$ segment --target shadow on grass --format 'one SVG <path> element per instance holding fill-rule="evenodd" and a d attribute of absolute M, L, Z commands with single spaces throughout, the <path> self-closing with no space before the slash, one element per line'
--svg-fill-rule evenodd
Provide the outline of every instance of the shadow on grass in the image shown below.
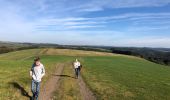
<path fill-rule="evenodd" d="M 57 75 L 53 74 L 53 76 L 65 77 L 75 78 L 75 77 L 67 75 Z"/>
<path fill-rule="evenodd" d="M 22 95 L 27 97 L 31 100 L 31 97 L 28 93 L 21 85 L 16 82 L 10 82 L 9 84 L 13 86 L 15 88 L 19 90 L 20 90 L 21 94 Z"/>

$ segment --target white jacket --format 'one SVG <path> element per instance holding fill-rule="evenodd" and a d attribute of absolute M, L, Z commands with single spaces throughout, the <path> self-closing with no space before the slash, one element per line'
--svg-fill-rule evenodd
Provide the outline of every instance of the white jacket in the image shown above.
<path fill-rule="evenodd" d="M 74 61 L 74 68 L 77 68 L 81 65 L 80 62 L 76 61 L 75 63 Z"/>
<path fill-rule="evenodd" d="M 41 64 L 39 66 L 35 66 L 35 64 L 33 64 L 30 72 L 30 75 L 33 79 L 34 80 L 37 82 L 41 82 L 41 78 L 45 75 L 45 70 L 43 64 L 39 63 Z"/>

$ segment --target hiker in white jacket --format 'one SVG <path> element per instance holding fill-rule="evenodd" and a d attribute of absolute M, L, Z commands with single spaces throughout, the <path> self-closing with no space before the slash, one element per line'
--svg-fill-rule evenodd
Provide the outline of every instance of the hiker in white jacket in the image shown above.
<path fill-rule="evenodd" d="M 75 69 L 75 75 L 77 79 L 80 73 L 80 69 L 79 71 L 81 65 L 79 61 L 76 59 L 76 60 L 73 64 L 73 65 Z"/>
<path fill-rule="evenodd" d="M 45 70 L 43 65 L 40 61 L 40 59 L 38 56 L 35 60 L 34 58 L 34 62 L 30 71 L 30 75 L 32 78 L 31 90 L 33 94 L 32 100 L 35 100 L 33 99 L 38 100 L 39 93 L 40 89 L 40 83 L 42 78 L 45 74 Z"/>

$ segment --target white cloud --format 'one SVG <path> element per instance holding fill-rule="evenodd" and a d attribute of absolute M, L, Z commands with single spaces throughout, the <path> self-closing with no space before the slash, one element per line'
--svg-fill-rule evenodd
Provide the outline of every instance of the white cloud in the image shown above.
<path fill-rule="evenodd" d="M 16 0 L 10 1 L 1 0 L 0 3 L 1 8 L 0 11 L 0 35 L 1 33 L 0 39 L 10 41 L 33 42 L 47 42 L 51 43 L 72 44 L 100 45 L 126 46 L 158 46 L 167 47 L 170 42 L 167 34 L 160 39 L 159 36 L 154 38 L 149 35 L 145 36 L 142 35 L 144 30 L 148 33 L 152 31 L 151 35 L 154 35 L 153 30 L 163 30 L 168 32 L 170 27 L 169 18 L 170 20 L 170 13 L 137 13 L 124 13 L 117 15 L 113 15 L 102 17 L 83 17 L 83 14 L 87 13 L 90 11 L 99 11 L 104 10 L 107 8 L 115 8 L 134 7 L 157 6 L 163 6 L 168 4 L 170 0 L 153 0 L 149 1 L 143 0 L 127 0 L 126 3 L 122 0 L 115 0 L 113 3 L 113 0 L 109 0 L 105 1 L 101 0 L 92 0 L 76 2 L 74 0 L 67 4 L 68 0 L 62 1 L 63 0 L 53 3 L 54 1 L 50 3 L 51 0 L 39 0 L 35 2 L 35 0 L 24 0 L 20 1 Z M 128 21 L 128 25 L 124 28 L 122 22 Z M 138 33 L 141 38 L 137 38 L 134 34 Z M 117 26 L 122 28 L 119 30 L 114 30 Z M 118 26 L 119 22 L 122 25 Z M 109 25 L 112 28 L 108 29 Z M 99 28 L 102 31 L 98 31 Z M 136 38 L 138 39 L 131 39 Z"/>
<path fill-rule="evenodd" d="M 100 0 L 92 0 L 90 1 L 85 3 L 79 6 L 74 7 L 74 9 L 77 9 L 79 11 L 101 11 L 106 9 L 107 8 L 128 8 L 143 7 L 159 7 L 168 5 L 170 2 L 170 0 L 149 0 L 151 1 L 145 0 L 104 0 L 106 1 Z"/>
<path fill-rule="evenodd" d="M 102 28 L 100 27 L 106 28 L 109 23 L 117 23 L 120 21 L 128 21 L 132 23 L 133 30 L 139 31 L 145 29 L 149 30 L 158 29 L 165 29 L 169 28 L 169 24 L 166 19 L 170 18 L 170 13 L 127 13 L 125 14 L 117 15 L 106 17 L 95 17 L 91 18 L 83 17 L 73 17 L 61 18 L 55 19 L 57 18 L 45 19 L 40 19 L 36 22 L 37 26 L 37 29 L 44 30 L 44 29 L 46 30 L 50 29 L 55 31 L 56 30 L 64 31 L 70 29 L 77 29 L 84 28 L 82 29 L 95 28 Z M 145 25 L 143 26 L 138 26 L 136 25 Z M 127 30 L 128 32 L 131 28 Z M 159 18 L 159 19 L 157 18 L 158 16 Z M 155 26 L 156 25 L 158 26 Z M 160 25 L 162 26 L 159 26 Z"/>

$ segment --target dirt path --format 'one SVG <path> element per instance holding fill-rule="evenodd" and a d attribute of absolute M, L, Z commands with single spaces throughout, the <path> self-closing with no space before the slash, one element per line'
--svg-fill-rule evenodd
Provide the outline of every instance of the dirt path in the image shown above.
<path fill-rule="evenodd" d="M 81 94 L 82 100 L 96 100 L 96 98 L 93 93 L 88 87 L 81 76 L 80 74 L 79 78 L 77 79 L 77 82 L 79 86 L 79 89 Z M 74 68 L 73 68 L 74 69 Z M 73 71 L 74 71 L 74 70 Z M 80 73 L 81 74 L 81 73 Z"/>
<path fill-rule="evenodd" d="M 55 74 L 57 75 L 61 75 L 63 71 L 64 65 L 65 64 L 59 64 L 56 70 L 56 71 L 45 84 L 41 92 L 40 93 L 39 100 L 52 100 L 50 99 L 53 95 L 53 93 L 56 89 L 56 87 L 60 86 L 58 84 L 58 80 L 59 82 L 60 77 L 56 77 Z"/>
<path fill-rule="evenodd" d="M 77 81 L 80 88 L 80 92 L 83 100 L 96 100 L 96 99 L 93 93 L 92 92 L 87 86 L 83 80 L 81 76 L 80 76 Z"/>
<path fill-rule="evenodd" d="M 56 89 L 60 87 L 60 86 L 59 82 L 60 83 L 59 79 L 61 78 L 65 78 L 67 78 L 63 76 L 63 77 L 62 76 L 63 73 L 65 64 L 58 64 L 60 65 L 56 65 L 58 66 L 55 73 L 53 73 L 53 74 L 47 82 L 47 84 L 46 82 L 40 93 L 39 100 L 53 100 L 52 97 L 56 94 L 52 94 L 56 91 Z M 81 76 L 77 79 L 73 79 L 73 77 L 68 77 L 71 78 L 72 78 L 71 81 L 67 79 L 62 84 L 68 84 L 68 82 L 70 82 L 74 80 L 75 80 L 74 83 L 77 83 L 75 85 L 77 84 L 78 85 L 77 89 L 78 89 L 80 93 L 79 97 L 83 100 L 96 100 L 95 96 L 93 94 L 89 88 L 87 86 L 83 80 Z M 66 69 L 64 70 L 67 70 L 67 72 L 72 73 L 74 73 L 74 71 L 75 70 L 72 68 L 65 67 Z M 60 98 L 61 100 L 65 98 Z M 72 95 L 76 95 L 78 94 L 74 94 Z M 72 71 L 71 69 L 72 69 L 73 69 Z M 62 93 L 61 91 L 60 93 Z M 75 90 L 75 87 L 74 88 Z"/>

